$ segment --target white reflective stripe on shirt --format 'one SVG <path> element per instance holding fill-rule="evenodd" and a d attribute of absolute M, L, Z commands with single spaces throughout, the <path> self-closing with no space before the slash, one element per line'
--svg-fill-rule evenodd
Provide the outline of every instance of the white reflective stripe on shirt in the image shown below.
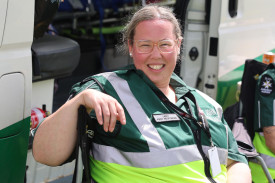
<path fill-rule="evenodd" d="M 228 154 L 228 150 L 223 148 L 217 147 L 216 146 L 219 158 L 221 164 L 227 165 Z M 206 146 L 202 146 L 204 152 L 209 158 L 208 154 L 208 150 L 214 147 Z"/>
<path fill-rule="evenodd" d="M 259 151 L 264 150 L 264 148 L 262 149 L 258 149 L 258 152 L 263 159 L 266 164 L 268 168 L 275 169 L 275 157 L 270 156 L 265 154 L 260 153 Z M 262 132 L 255 132 L 258 133 L 260 135 L 260 139 L 257 139 L 261 142 L 263 142 L 264 137 L 264 133 Z M 255 163 L 258 163 L 258 161 L 254 159 L 251 160 Z M 264 144 L 263 144 L 264 146 L 266 145 Z M 269 147 L 264 147 L 267 148 Z"/>
<path fill-rule="evenodd" d="M 147 142 L 150 151 L 153 152 L 151 151 L 165 150 L 166 148 L 163 141 L 160 136 L 158 132 L 148 117 L 135 97 L 131 91 L 127 82 L 127 81 L 119 77 L 114 73 L 113 72 L 109 72 L 107 73 L 103 73 L 102 76 L 104 76 L 111 84 L 115 90 L 123 104 L 126 108 L 129 114 L 137 127 Z"/>
<path fill-rule="evenodd" d="M 92 143 L 92 149 L 91 156 L 96 160 L 108 163 L 114 163 L 122 165 L 135 167 L 140 168 L 156 168 L 182 164 L 195 161 L 202 160 L 202 158 L 195 144 L 193 145 L 188 145 L 180 147 L 173 148 L 162 151 L 146 152 L 124 152 L 117 149 L 113 147 Z M 228 154 L 227 150 L 221 148 L 217 148 L 220 161 L 221 164 L 226 165 L 227 161 L 227 154 Z M 203 146 L 203 150 L 205 153 L 212 147 Z"/>

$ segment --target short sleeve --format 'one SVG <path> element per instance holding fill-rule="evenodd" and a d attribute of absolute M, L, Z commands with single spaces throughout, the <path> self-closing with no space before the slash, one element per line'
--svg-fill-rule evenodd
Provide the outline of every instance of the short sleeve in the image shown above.
<path fill-rule="evenodd" d="M 102 91 L 100 87 L 93 79 L 93 77 L 89 77 L 85 79 L 84 80 L 73 85 L 70 91 L 69 95 L 69 99 L 73 98 L 75 96 L 84 90 L 89 88 L 90 89 L 94 89 L 100 91 Z"/>
<path fill-rule="evenodd" d="M 93 77 L 89 77 L 85 79 L 84 80 L 73 85 L 69 93 L 69 95 L 68 100 L 72 99 L 75 96 L 84 90 L 89 88 L 90 89 L 94 89 L 100 91 L 101 91 L 101 89 L 97 83 L 91 78 Z M 39 127 L 43 122 L 46 118 L 44 118 L 37 126 L 37 127 L 31 130 L 31 134 L 34 138 L 36 132 Z"/>
<path fill-rule="evenodd" d="M 44 119 L 40 121 L 36 128 L 32 129 L 31 132 L 32 137 L 34 137 L 36 132 L 38 128 L 46 118 L 44 118 Z"/>
<path fill-rule="evenodd" d="M 262 76 L 259 79 L 257 83 L 256 91 L 255 96 L 255 109 L 254 126 L 256 131 L 263 128 L 264 127 L 270 126 L 274 126 L 275 124 L 274 111 L 275 100 L 274 75 L 274 71 L 269 70 L 265 72 L 264 72 Z"/>
<path fill-rule="evenodd" d="M 238 151 L 238 146 L 236 141 L 230 129 L 227 130 L 229 130 L 228 137 L 228 158 L 236 161 L 248 164 L 246 156 L 242 153 Z"/>

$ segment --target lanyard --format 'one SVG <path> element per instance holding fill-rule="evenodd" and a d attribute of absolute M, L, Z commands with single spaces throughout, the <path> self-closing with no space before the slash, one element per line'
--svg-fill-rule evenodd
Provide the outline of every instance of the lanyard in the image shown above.
<path fill-rule="evenodd" d="M 192 114 L 191 106 L 187 99 L 185 98 L 189 98 L 195 105 L 197 109 L 198 115 L 198 120 L 194 119 L 194 118 L 192 119 L 195 124 L 196 124 L 205 132 L 209 139 L 211 144 L 211 148 L 212 147 L 214 146 L 211 135 L 209 128 L 209 125 L 207 119 L 205 115 L 199 106 L 194 96 L 191 92 L 188 92 L 186 95 L 186 97 L 184 97 L 188 104 L 189 108 Z"/>
<path fill-rule="evenodd" d="M 186 121 L 192 130 L 190 122 L 188 121 L 190 120 L 199 128 L 203 130 L 205 132 L 209 139 L 212 147 L 214 146 L 209 128 L 209 125 L 207 120 L 204 114 L 201 109 L 198 105 L 196 100 L 194 96 L 191 92 L 186 93 L 186 97 L 184 97 L 188 104 L 188 106 L 191 112 L 191 106 L 187 99 L 185 98 L 189 98 L 195 105 L 197 109 L 198 115 L 198 120 L 195 119 L 192 115 L 187 113 L 177 106 L 168 100 L 168 99 L 163 93 L 158 90 L 153 90 L 160 99 L 163 102 L 170 107 L 180 116 L 188 120 Z"/>
<path fill-rule="evenodd" d="M 188 106 L 191 112 L 191 106 L 186 99 L 187 96 L 187 98 L 188 98 L 194 103 L 197 109 L 198 115 L 198 120 L 197 120 L 191 115 L 185 112 L 180 108 L 171 102 L 160 90 L 154 89 L 153 90 L 158 97 L 159 97 L 162 102 L 171 108 L 181 117 L 188 120 L 185 120 L 185 121 L 191 129 L 198 149 L 203 159 L 204 163 L 204 168 L 205 174 L 208 179 L 211 183 L 215 183 L 215 181 L 212 177 L 210 171 L 210 163 L 209 159 L 205 154 L 203 151 L 201 141 L 201 129 L 205 132 L 209 139 L 212 147 L 214 146 L 209 128 L 209 125 L 206 118 L 204 114 L 198 105 L 194 96 L 191 92 L 186 93 L 186 96 L 184 97 L 188 104 Z M 198 128 L 197 130 L 193 129 L 190 123 L 191 120 Z"/>

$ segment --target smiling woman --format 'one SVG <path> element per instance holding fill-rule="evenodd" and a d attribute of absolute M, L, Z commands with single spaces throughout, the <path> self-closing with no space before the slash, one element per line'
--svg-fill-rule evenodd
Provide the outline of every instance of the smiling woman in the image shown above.
<path fill-rule="evenodd" d="M 174 26 L 170 21 L 158 19 L 153 19 L 140 22 L 135 29 L 134 42 L 132 42 L 137 44 L 129 44 L 129 51 L 132 55 L 134 63 L 137 69 L 142 70 L 151 81 L 167 96 L 171 90 L 169 86 L 170 77 L 174 70 L 176 65 L 177 58 L 180 48 L 181 38 L 176 37 L 174 33 Z M 166 46 L 167 49 L 160 48 L 160 43 L 164 43 L 163 42 L 171 46 Z M 147 41 L 141 41 L 145 44 L 139 44 L 141 39 Z M 179 44 L 175 44 L 177 43 L 171 40 L 178 40 Z M 158 42 L 156 48 L 153 43 Z M 160 51 L 165 50 L 166 52 Z M 156 13 L 156 18 L 158 15 Z M 151 41 L 151 46 L 149 46 Z M 147 51 L 146 53 L 143 51 Z"/>
<path fill-rule="evenodd" d="M 70 100 L 44 121 L 38 128 L 35 135 L 33 146 L 33 154 L 37 161 L 50 165 L 58 165 L 64 162 L 72 154 L 76 141 L 77 110 L 83 104 L 91 118 L 95 119 L 94 136 L 91 143 L 90 157 L 91 177 L 96 182 L 186 182 L 235 182 L 251 182 L 250 174 L 245 157 L 238 152 L 236 141 L 223 118 L 221 107 L 213 100 L 204 94 L 186 85 L 177 75 L 173 73 L 179 53 L 182 39 L 180 27 L 171 9 L 154 5 L 143 7 L 135 13 L 123 31 L 123 42 L 132 57 L 134 64 L 120 70 L 95 75 L 75 85 L 72 90 Z"/>

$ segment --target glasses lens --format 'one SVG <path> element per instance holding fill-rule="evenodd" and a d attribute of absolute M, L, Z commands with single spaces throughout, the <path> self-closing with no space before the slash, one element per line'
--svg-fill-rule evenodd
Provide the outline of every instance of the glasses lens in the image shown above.
<path fill-rule="evenodd" d="M 169 53 L 175 51 L 173 50 L 174 48 L 175 42 L 171 40 L 161 40 L 163 41 L 159 41 L 158 46 L 160 51 L 164 53 Z"/>
<path fill-rule="evenodd" d="M 136 42 L 137 44 L 137 48 L 139 53 L 150 53 L 152 51 L 153 47 L 153 43 L 150 41 L 142 40 L 140 40 Z"/>
<path fill-rule="evenodd" d="M 151 42 L 153 41 L 145 40 L 139 40 L 135 42 L 137 43 L 136 44 L 137 50 L 140 53 L 148 53 L 152 52 L 155 43 Z M 162 40 L 157 43 L 158 45 L 159 51 L 161 51 L 163 53 L 170 53 L 174 51 L 175 41 L 171 40 Z"/>

